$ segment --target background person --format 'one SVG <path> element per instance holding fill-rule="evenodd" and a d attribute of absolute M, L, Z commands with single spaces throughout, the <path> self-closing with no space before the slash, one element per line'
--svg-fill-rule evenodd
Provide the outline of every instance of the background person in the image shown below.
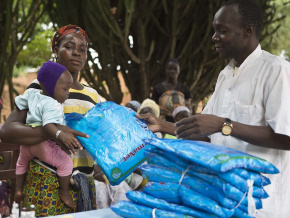
<path fill-rule="evenodd" d="M 172 115 L 174 109 L 179 106 L 186 106 L 191 109 L 191 95 L 190 91 L 188 87 L 182 83 L 178 82 L 178 77 L 180 73 L 180 65 L 178 60 L 174 58 L 171 58 L 166 61 L 165 65 L 165 69 L 166 79 L 162 82 L 153 87 L 152 99 L 160 106 L 160 117 L 167 121 L 174 122 Z"/>
<path fill-rule="evenodd" d="M 78 78 L 79 72 L 84 66 L 87 60 L 88 38 L 86 32 L 76 25 L 69 25 L 61 28 L 55 33 L 52 42 L 52 50 L 57 62 L 67 68 L 73 78 L 73 82 L 70 91 L 69 97 L 64 103 L 64 114 L 68 114 L 74 112 L 84 114 L 97 103 L 100 102 L 100 97 L 96 90 L 83 84 L 79 83 Z M 30 162 L 26 178 L 26 183 L 24 187 L 24 206 L 29 209 L 31 204 L 36 205 L 35 209 L 37 217 L 49 216 L 80 211 L 83 209 L 80 192 L 83 191 L 73 188 L 69 189 L 73 199 L 77 204 L 77 208 L 70 208 L 60 199 L 58 194 L 59 184 L 59 180 L 54 167 L 38 160 L 35 160 Z M 0 132 L 0 137 L 3 141 L 16 144 L 28 145 L 33 145 L 51 138 L 42 127 L 32 128 L 25 125 L 27 111 L 21 111 L 16 107 L 7 119 Z M 78 153 L 70 156 L 73 162 L 73 175 L 78 172 L 88 178 L 90 186 L 86 189 L 93 193 L 93 199 L 89 202 L 93 204 L 92 209 L 96 209 L 96 205 L 95 190 L 93 174 L 94 168 L 94 160 L 87 150 L 72 149 L 72 153 Z M 35 79 L 28 88 L 40 89 L 39 82 Z M 79 136 L 75 130 L 69 130 L 75 136 Z M 69 131 L 66 129 L 60 129 L 64 131 Z M 59 140 L 57 144 L 62 144 Z"/>
<path fill-rule="evenodd" d="M 185 106 L 180 106 L 176 108 L 175 108 L 172 114 L 173 118 L 174 118 L 174 122 L 177 122 L 181 120 L 190 116 L 191 115 L 190 112 L 189 108 Z"/>
<path fill-rule="evenodd" d="M 133 101 L 129 101 L 125 106 L 129 108 L 130 108 L 136 112 L 137 112 L 140 107 L 141 104 L 139 104 L 141 103 L 135 100 L 131 100 Z"/>
<path fill-rule="evenodd" d="M 9 197 L 11 189 L 11 181 L 10 179 L 8 180 L 4 180 L 0 181 L 0 215 L 3 217 L 9 216 L 10 214 L 10 208 Z M 12 152 L 7 152 L 9 151 L 5 152 L 1 152 L 0 155 L 0 170 L 6 170 L 11 168 L 12 154 Z M 3 108 L 3 100 L 0 96 L 0 122 L 1 122 L 1 117 L 1 112 Z M 1 123 L 0 124 L 0 130 L 2 127 L 2 123 Z"/>

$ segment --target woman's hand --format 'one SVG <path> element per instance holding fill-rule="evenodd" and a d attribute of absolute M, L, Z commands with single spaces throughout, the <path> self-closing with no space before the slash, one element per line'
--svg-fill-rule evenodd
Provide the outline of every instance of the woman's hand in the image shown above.
<path fill-rule="evenodd" d="M 224 118 L 218 117 L 214 115 L 206 114 L 199 114 L 201 115 L 196 115 L 185 118 L 175 124 L 176 128 L 177 126 L 176 134 L 178 138 L 193 140 L 200 137 L 204 137 L 220 131 L 223 123 L 224 123 Z"/>
<path fill-rule="evenodd" d="M 143 119 L 146 123 L 149 129 L 153 132 L 160 132 L 162 128 L 161 123 L 161 119 L 157 117 L 150 113 L 143 114 L 141 115 L 137 113 L 136 112 L 135 116 L 140 119 Z"/>

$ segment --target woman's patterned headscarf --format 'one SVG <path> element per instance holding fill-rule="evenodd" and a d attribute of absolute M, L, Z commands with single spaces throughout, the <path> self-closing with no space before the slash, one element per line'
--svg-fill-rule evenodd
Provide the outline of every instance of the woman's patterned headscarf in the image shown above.
<path fill-rule="evenodd" d="M 67 35 L 73 33 L 78 33 L 82 35 L 86 42 L 88 47 L 88 45 L 89 39 L 85 31 L 76 25 L 69 25 L 62 27 L 56 32 L 55 33 L 52 42 L 52 52 L 54 52 L 55 45 L 56 46 L 58 46 L 62 38 Z"/>

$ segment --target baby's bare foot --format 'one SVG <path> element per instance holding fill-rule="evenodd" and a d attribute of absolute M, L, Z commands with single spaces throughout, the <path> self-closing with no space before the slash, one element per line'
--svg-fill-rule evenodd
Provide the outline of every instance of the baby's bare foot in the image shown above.
<path fill-rule="evenodd" d="M 61 189 L 59 191 L 59 196 L 63 201 L 65 204 L 72 208 L 75 208 L 76 207 L 76 203 L 74 202 L 73 201 L 72 197 L 69 192 L 70 191 L 66 191 Z"/>

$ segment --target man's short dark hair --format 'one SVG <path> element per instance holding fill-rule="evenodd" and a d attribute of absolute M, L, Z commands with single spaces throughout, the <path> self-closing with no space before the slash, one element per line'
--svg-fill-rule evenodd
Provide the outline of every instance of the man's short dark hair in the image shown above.
<path fill-rule="evenodd" d="M 262 10 L 258 3 L 254 0 L 229 0 L 222 6 L 226 6 L 232 4 L 238 4 L 238 9 L 242 19 L 243 24 L 245 27 L 250 24 L 254 25 L 254 26 L 256 30 L 256 36 L 259 37 L 262 29 L 263 19 L 263 15 Z"/>

